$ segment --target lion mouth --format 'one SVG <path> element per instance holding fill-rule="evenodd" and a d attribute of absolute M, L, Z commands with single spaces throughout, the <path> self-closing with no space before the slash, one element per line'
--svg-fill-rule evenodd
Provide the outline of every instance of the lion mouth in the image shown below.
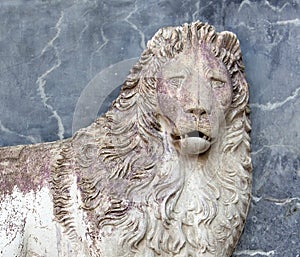
<path fill-rule="evenodd" d="M 177 135 L 173 134 L 171 135 L 174 141 L 175 140 L 179 140 L 189 138 L 201 138 L 210 142 L 211 142 L 211 138 L 207 135 L 205 134 L 201 131 L 193 130 L 195 131 L 192 131 L 182 135 Z"/>
<path fill-rule="evenodd" d="M 181 151 L 187 154 L 200 154 L 204 153 L 210 148 L 211 144 L 211 137 L 203 132 L 201 131 L 196 130 L 180 135 L 171 135 L 175 143 L 178 143 L 179 146 Z"/>

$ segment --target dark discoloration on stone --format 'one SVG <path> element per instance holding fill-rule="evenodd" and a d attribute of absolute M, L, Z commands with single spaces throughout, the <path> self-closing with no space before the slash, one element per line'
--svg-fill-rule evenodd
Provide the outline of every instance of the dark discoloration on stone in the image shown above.
<path fill-rule="evenodd" d="M 53 151 L 55 144 L 47 143 L 49 144 L 31 145 L 25 146 L 7 147 L 0 149 L 0 191 L 3 195 L 7 194 L 11 194 L 14 188 L 17 187 L 21 192 L 26 193 L 32 190 L 35 191 L 40 187 L 48 183 L 49 174 L 51 163 L 53 159 L 53 156 L 51 156 L 51 150 Z"/>

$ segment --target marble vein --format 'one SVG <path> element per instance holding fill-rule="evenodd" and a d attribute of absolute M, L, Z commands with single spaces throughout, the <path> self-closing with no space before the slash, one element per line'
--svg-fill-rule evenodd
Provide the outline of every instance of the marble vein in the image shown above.
<path fill-rule="evenodd" d="M 300 198 L 299 197 L 285 198 L 281 199 L 270 197 L 267 197 L 263 198 L 264 200 L 274 203 L 274 204 L 279 206 L 283 206 L 287 204 L 291 204 L 290 203 L 295 201 L 297 202 L 300 202 Z"/>
<path fill-rule="evenodd" d="M 262 256 L 266 256 L 270 257 L 275 256 L 273 255 L 277 252 L 274 250 L 269 251 L 267 252 L 259 249 L 257 250 L 248 250 L 236 251 L 235 254 L 237 256 L 244 255 L 255 256 L 259 255 Z"/>
<path fill-rule="evenodd" d="M 86 19 L 83 19 L 84 25 L 83 29 L 80 31 L 79 35 L 75 49 L 78 49 L 80 44 L 80 40 L 81 41 L 83 36 L 85 32 L 88 28 L 89 25 Z M 84 18 L 85 13 L 83 16 Z"/>
<path fill-rule="evenodd" d="M 6 133 L 16 135 L 29 141 L 32 143 L 38 143 L 36 139 L 32 136 L 26 136 L 22 134 L 20 134 L 16 132 L 11 130 L 3 125 L 1 121 L 0 122 L 0 130 Z"/>
<path fill-rule="evenodd" d="M 252 196 L 252 200 L 256 203 L 257 203 L 263 200 L 263 201 L 267 201 L 273 203 L 278 206 L 283 206 L 291 203 L 296 201 L 298 205 L 300 203 L 300 199 L 299 197 L 281 198 L 276 198 L 268 196 L 264 197 L 262 197 Z"/>
<path fill-rule="evenodd" d="M 261 197 L 259 197 L 252 195 L 252 201 L 256 203 L 260 202 L 263 198 Z"/>
<path fill-rule="evenodd" d="M 104 22 L 100 28 L 100 33 L 103 40 L 103 42 L 96 50 L 91 53 L 91 56 L 89 64 L 89 69 L 90 73 L 92 73 L 93 67 L 93 61 L 96 54 L 101 52 L 104 47 L 109 43 L 109 40 L 105 35 L 103 27 L 104 27 L 105 23 Z M 98 40 L 97 43 L 98 44 L 99 44 Z"/>
<path fill-rule="evenodd" d="M 287 20 L 278 21 L 274 24 L 281 25 L 287 25 L 292 24 L 290 25 L 300 26 L 300 19 L 298 18 L 295 19 Z"/>
<path fill-rule="evenodd" d="M 200 7 L 200 2 L 196 2 L 195 5 L 196 9 L 193 13 L 192 16 L 193 20 L 197 20 L 198 15 L 199 17 Z"/>
<path fill-rule="evenodd" d="M 243 1 L 242 1 L 238 9 L 238 13 L 241 11 L 244 6 L 244 5 L 248 5 L 249 8 L 250 6 L 251 8 L 252 4 L 249 0 L 245 0 Z"/>
<path fill-rule="evenodd" d="M 263 111 L 271 111 L 278 108 L 282 107 L 285 104 L 297 98 L 299 94 L 300 90 L 300 87 L 299 87 L 291 94 L 293 95 L 288 96 L 285 100 L 278 102 L 273 102 L 275 103 L 268 102 L 265 104 L 260 104 L 256 103 L 250 104 L 250 107 L 253 108 L 257 108 Z"/>
<path fill-rule="evenodd" d="M 250 30 L 254 31 L 257 29 L 255 27 L 251 26 L 250 25 L 245 23 L 246 22 L 241 21 L 243 22 L 239 22 L 236 26 L 241 27 L 243 27 Z"/>
<path fill-rule="evenodd" d="M 213 4 L 213 1 L 208 2 L 206 5 L 200 7 L 200 4 L 202 3 L 198 2 L 195 5 L 196 9 L 193 13 L 192 16 L 193 20 L 195 20 L 199 19 L 200 12 L 201 14 L 205 9 Z"/>
<path fill-rule="evenodd" d="M 277 7 L 273 5 L 267 0 L 265 1 L 265 5 L 269 7 L 269 8 L 275 12 L 282 12 L 282 10 L 286 7 L 290 5 L 290 3 L 284 3 L 282 7 Z"/>
<path fill-rule="evenodd" d="M 95 53 L 97 53 L 101 52 L 102 49 L 108 44 L 109 40 L 105 35 L 103 28 L 104 24 L 103 24 L 100 30 L 101 36 L 102 37 L 104 42 L 96 49 Z"/>
<path fill-rule="evenodd" d="M 265 145 L 256 151 L 252 151 L 251 154 L 253 156 L 258 154 L 262 152 L 266 149 L 281 148 L 289 149 L 296 152 L 297 151 L 300 149 L 296 147 L 291 145 L 283 144 L 274 144 L 272 145 Z"/>
<path fill-rule="evenodd" d="M 146 45 L 145 40 L 145 36 L 143 32 L 138 28 L 136 24 L 135 24 L 129 20 L 132 15 L 138 11 L 137 2 L 136 0 L 134 4 L 134 9 L 130 12 L 129 13 L 124 20 L 136 31 L 138 32 L 141 38 L 140 45 L 141 49 L 145 49 Z"/>
<path fill-rule="evenodd" d="M 57 59 L 55 64 L 41 75 L 40 75 L 36 81 L 36 83 L 38 86 L 38 92 L 41 98 L 41 100 L 43 104 L 46 108 L 52 112 L 52 116 L 57 120 L 58 126 L 58 137 L 59 139 L 63 139 L 64 135 L 64 128 L 61 117 L 59 116 L 57 112 L 53 107 L 53 106 L 48 103 L 48 97 L 45 91 L 45 88 L 47 81 L 46 79 L 48 75 L 58 68 L 59 68 L 61 64 L 61 60 L 60 56 L 59 51 L 55 45 L 54 43 L 56 39 L 60 36 L 61 30 L 61 25 L 63 20 L 64 14 L 64 12 L 61 12 L 61 14 L 55 26 L 56 32 L 56 33 L 52 39 L 46 44 L 46 46 L 42 49 L 41 56 L 50 48 L 54 49 L 56 59 Z"/>

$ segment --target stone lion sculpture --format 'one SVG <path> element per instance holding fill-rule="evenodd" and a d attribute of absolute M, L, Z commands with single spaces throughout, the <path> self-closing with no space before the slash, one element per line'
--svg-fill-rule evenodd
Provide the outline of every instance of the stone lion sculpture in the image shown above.
<path fill-rule="evenodd" d="M 245 221 L 251 195 L 251 169 L 248 109 L 248 88 L 244 73 L 239 43 L 235 35 L 229 32 L 217 33 L 212 26 L 198 22 L 177 27 L 161 28 L 149 42 L 136 65 L 132 67 L 119 96 L 113 103 L 109 111 L 88 127 L 80 130 L 72 138 L 55 142 L 24 146 L 6 147 L 0 149 L 0 246 L 1 256 L 54 256 L 151 257 L 160 256 L 165 257 L 230 256 L 241 234 Z"/>

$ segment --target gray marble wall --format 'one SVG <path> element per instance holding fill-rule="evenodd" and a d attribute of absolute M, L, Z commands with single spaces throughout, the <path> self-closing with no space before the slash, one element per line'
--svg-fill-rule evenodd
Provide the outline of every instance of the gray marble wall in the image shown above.
<path fill-rule="evenodd" d="M 207 22 L 215 26 L 217 30 L 230 30 L 237 34 L 241 43 L 251 95 L 250 99 L 252 127 L 252 153 L 254 168 L 253 198 L 244 233 L 234 255 L 243 257 L 254 256 L 300 257 L 300 156 L 299 143 L 300 119 L 300 0 L 285 1 L 281 0 L 244 1 L 238 0 L 211 1 L 207 0 L 164 1 L 100 0 L 0 0 L 0 146 L 35 143 L 55 140 L 71 136 L 73 130 L 91 121 L 98 112 L 102 112 L 117 93 L 118 82 L 130 68 L 130 59 L 139 56 L 147 41 L 160 27 L 168 25 L 178 25 L 196 20 Z M 83 108 L 89 117 L 78 120 Z M 103 81 L 101 90 L 95 88 L 95 82 Z"/>

